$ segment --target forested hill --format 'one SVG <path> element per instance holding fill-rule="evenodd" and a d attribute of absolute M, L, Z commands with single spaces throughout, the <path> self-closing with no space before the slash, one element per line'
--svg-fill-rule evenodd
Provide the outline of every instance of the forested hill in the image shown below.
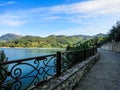
<path fill-rule="evenodd" d="M 27 36 L 21 37 L 17 39 L 13 39 L 9 41 L 4 42 L 0 42 L 0 47 L 42 47 L 46 48 L 53 47 L 66 47 L 68 45 L 78 43 L 76 42 L 87 40 L 92 38 L 96 36 L 97 35 L 93 36 L 81 35 L 68 36 L 60 35 L 58 36 L 54 35 L 50 35 L 52 36 L 44 37 L 46 38 L 35 36 Z"/>
<path fill-rule="evenodd" d="M 9 41 L 15 39 L 21 38 L 23 36 L 21 35 L 14 34 L 10 33 L 8 33 L 6 34 L 1 36 L 0 39 L 0 40 L 5 41 Z"/>

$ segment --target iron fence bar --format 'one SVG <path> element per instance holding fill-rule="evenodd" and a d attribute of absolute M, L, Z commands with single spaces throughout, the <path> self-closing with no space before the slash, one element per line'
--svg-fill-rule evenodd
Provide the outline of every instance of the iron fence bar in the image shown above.
<path fill-rule="evenodd" d="M 24 58 L 25 59 L 11 60 L 11 61 L 0 62 L 0 65 L 11 64 L 11 63 L 19 63 L 24 61 L 33 60 L 33 59 L 42 60 L 45 58 L 50 56 L 55 56 L 57 54 L 45 55 L 45 56 L 32 57 L 32 58 Z M 84 51 L 84 61 L 86 59 L 86 52 L 88 49 L 80 49 L 80 50 L 67 51 L 62 53 L 71 53 L 71 52 L 78 52 L 79 51 L 80 52 L 80 51 Z M 96 47 L 93 47 L 93 55 L 97 53 L 97 48 Z M 89 48 L 90 49 L 90 48 Z"/>
<path fill-rule="evenodd" d="M 83 49 L 78 49 L 80 50 L 75 50 L 69 51 L 61 52 L 61 54 L 74 52 L 79 52 L 85 50 Z"/>
<path fill-rule="evenodd" d="M 95 51 L 96 46 L 95 48 L 94 46 L 94 54 L 96 54 Z"/>
<path fill-rule="evenodd" d="M 97 54 L 97 46 L 95 49 L 95 50 Z"/>
<path fill-rule="evenodd" d="M 86 60 L 86 47 L 84 50 L 84 60 Z"/>
<path fill-rule="evenodd" d="M 56 76 L 60 76 L 61 74 L 61 52 L 57 52 L 57 59 L 56 63 L 57 61 L 56 66 Z"/>
<path fill-rule="evenodd" d="M 34 59 L 38 60 L 42 60 L 46 58 L 46 57 L 55 56 L 57 54 L 52 54 L 50 55 L 40 56 L 36 57 L 28 58 L 21 59 L 8 61 L 4 62 L 0 62 L 0 65 L 4 65 L 14 63 L 19 63 L 25 61 L 29 61 Z"/>

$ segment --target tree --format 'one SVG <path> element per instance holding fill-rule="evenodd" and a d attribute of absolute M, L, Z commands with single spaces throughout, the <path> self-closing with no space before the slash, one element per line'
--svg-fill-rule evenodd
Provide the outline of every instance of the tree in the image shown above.
<path fill-rule="evenodd" d="M 118 21 L 115 26 L 113 26 L 109 33 L 109 39 L 110 41 L 115 40 L 113 41 L 119 42 L 120 40 L 120 21 Z"/>

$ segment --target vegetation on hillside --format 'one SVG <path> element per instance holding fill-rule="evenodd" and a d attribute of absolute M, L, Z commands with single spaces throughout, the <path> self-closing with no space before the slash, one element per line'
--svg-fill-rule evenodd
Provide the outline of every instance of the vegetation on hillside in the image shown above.
<path fill-rule="evenodd" d="M 52 35 L 44 38 L 35 36 L 26 36 L 15 40 L 4 42 L 0 42 L 0 47 L 42 47 L 46 48 L 53 47 L 62 47 L 60 48 L 65 47 L 68 45 L 69 45 L 79 42 L 77 41 L 81 41 L 85 39 L 87 40 L 93 37 L 91 36 L 84 36 L 80 35 L 72 36 L 62 36 L 64 35 L 58 36 Z"/>
<path fill-rule="evenodd" d="M 79 42 L 75 44 L 69 45 L 67 46 L 67 50 L 75 50 L 88 48 L 93 47 L 99 47 L 100 46 L 102 41 L 103 41 L 105 37 L 103 36 L 97 36 L 99 37 L 95 37 L 92 39 L 87 40 L 80 42 Z"/>

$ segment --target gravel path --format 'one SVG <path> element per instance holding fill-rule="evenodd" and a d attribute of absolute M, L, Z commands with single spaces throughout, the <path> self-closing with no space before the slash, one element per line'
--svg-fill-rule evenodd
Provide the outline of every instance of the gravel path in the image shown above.
<path fill-rule="evenodd" d="M 100 50 L 99 49 L 100 55 L 100 60 L 98 60 L 98 61 L 92 68 L 88 73 L 78 84 L 73 90 L 120 90 L 120 53 L 115 53 L 110 51 Z"/>

